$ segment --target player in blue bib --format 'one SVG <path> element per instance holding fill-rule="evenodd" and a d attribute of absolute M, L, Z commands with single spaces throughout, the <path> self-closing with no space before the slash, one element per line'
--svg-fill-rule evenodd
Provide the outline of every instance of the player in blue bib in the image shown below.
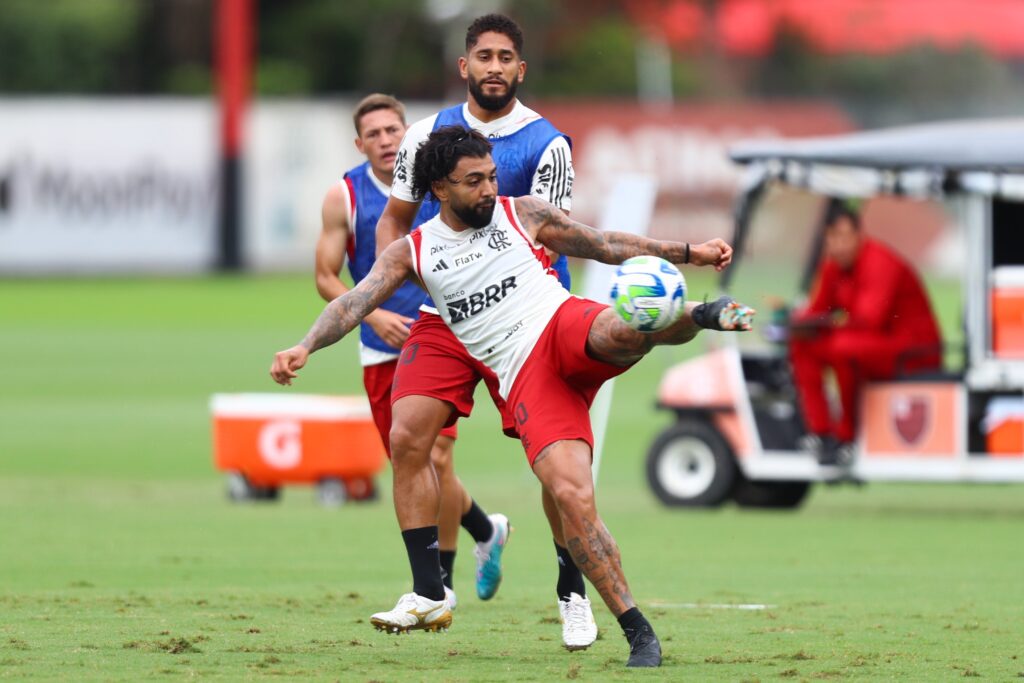
<path fill-rule="evenodd" d="M 498 184 L 503 195 L 512 197 L 530 195 L 540 196 L 568 212 L 570 205 L 572 173 L 570 153 L 560 145 L 551 146 L 557 141 L 563 141 L 570 151 L 572 141 L 545 118 L 533 117 L 520 128 L 513 128 L 507 134 L 492 134 L 487 137 L 492 145 L 492 157 L 498 169 Z M 434 122 L 433 131 L 443 126 L 456 125 L 469 129 L 475 127 L 464 114 L 465 103 L 440 111 Z M 564 288 L 571 289 L 571 281 L 566 256 L 560 255 L 552 263 Z M 432 200 L 428 203 L 433 207 L 435 216 L 438 209 L 436 202 Z M 418 215 L 414 225 L 424 222 Z M 545 159 L 545 153 L 551 149 L 550 159 Z"/>

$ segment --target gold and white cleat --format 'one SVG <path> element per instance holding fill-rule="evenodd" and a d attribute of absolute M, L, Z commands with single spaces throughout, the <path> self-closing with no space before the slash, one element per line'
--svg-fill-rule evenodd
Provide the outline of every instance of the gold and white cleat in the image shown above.
<path fill-rule="evenodd" d="M 447 598 L 437 601 L 420 596 L 415 593 L 409 593 L 402 596 L 393 610 L 372 614 L 370 622 L 377 630 L 395 634 L 408 633 L 413 630 L 424 630 L 435 632 L 448 629 L 452 621 L 451 609 Z"/>

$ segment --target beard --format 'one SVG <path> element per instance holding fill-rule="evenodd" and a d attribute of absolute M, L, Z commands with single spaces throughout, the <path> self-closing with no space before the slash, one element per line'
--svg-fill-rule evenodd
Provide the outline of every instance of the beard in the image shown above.
<path fill-rule="evenodd" d="M 492 219 L 496 202 L 493 199 L 473 206 L 456 206 L 452 203 L 451 208 L 453 212 L 462 222 L 471 228 L 476 229 L 480 229 L 489 225 Z"/>
<path fill-rule="evenodd" d="M 476 102 L 484 109 L 488 111 L 499 111 L 509 104 L 515 98 L 518 82 L 514 79 L 510 82 L 506 82 L 507 89 L 503 95 L 488 95 L 483 92 L 483 86 L 481 82 L 470 76 L 468 80 L 469 91 Z"/>

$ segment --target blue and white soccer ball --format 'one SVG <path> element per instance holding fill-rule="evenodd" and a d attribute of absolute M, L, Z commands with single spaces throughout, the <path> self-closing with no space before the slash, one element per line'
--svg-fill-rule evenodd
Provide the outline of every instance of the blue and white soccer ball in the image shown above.
<path fill-rule="evenodd" d="M 617 269 L 611 281 L 610 303 L 621 319 L 632 328 L 642 332 L 655 332 L 665 329 L 679 318 L 684 310 L 686 290 L 685 279 L 676 266 L 666 260 L 653 256 L 637 256 L 624 261 Z"/>

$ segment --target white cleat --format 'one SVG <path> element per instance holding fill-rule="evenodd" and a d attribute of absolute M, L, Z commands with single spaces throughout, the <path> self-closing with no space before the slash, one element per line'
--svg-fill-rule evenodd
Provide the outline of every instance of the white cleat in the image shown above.
<path fill-rule="evenodd" d="M 455 592 L 449 587 L 445 586 L 445 593 L 446 599 L 449 605 L 450 610 L 455 611 L 457 604 L 457 598 Z"/>
<path fill-rule="evenodd" d="M 592 613 L 590 600 L 582 597 L 576 593 L 571 593 L 569 602 L 559 599 L 558 603 L 562 625 L 562 634 L 564 647 L 571 651 L 586 649 L 597 639 L 598 629 Z"/>
<path fill-rule="evenodd" d="M 407 633 L 413 630 L 425 630 L 432 631 L 445 630 L 450 627 L 452 620 L 451 607 L 447 598 L 437 601 L 428 599 L 412 592 L 402 596 L 393 610 L 372 614 L 370 622 L 378 630 L 390 633 Z"/>

